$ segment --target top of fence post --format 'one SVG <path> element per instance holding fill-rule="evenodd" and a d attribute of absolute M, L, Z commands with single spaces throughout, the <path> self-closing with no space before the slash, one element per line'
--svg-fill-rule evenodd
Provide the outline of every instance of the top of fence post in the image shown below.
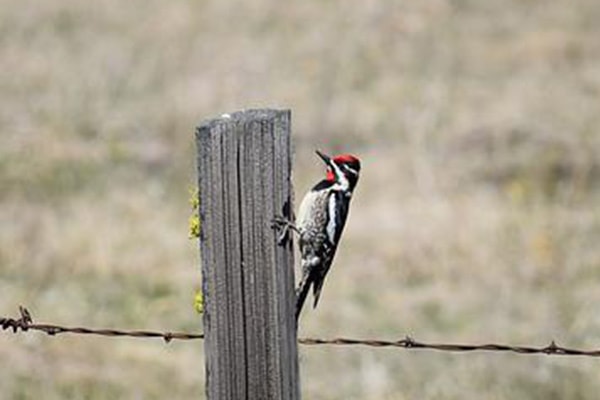
<path fill-rule="evenodd" d="M 291 240 L 283 246 L 277 244 L 277 233 L 270 227 L 274 215 L 289 214 L 292 198 L 290 140 L 290 110 L 261 109 L 237 112 L 204 122 L 198 127 L 196 136 L 198 165 L 200 228 L 200 243 L 203 280 L 207 399 L 299 399 L 296 327 L 294 317 L 294 297 L 293 254 Z"/>

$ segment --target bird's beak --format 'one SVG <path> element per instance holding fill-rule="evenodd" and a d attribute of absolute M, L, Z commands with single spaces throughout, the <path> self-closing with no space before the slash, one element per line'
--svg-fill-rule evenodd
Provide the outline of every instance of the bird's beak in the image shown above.
<path fill-rule="evenodd" d="M 319 151 L 320 150 L 315 150 L 316 154 L 323 160 L 328 167 L 330 166 L 331 162 L 331 158 L 325 154 Z"/>

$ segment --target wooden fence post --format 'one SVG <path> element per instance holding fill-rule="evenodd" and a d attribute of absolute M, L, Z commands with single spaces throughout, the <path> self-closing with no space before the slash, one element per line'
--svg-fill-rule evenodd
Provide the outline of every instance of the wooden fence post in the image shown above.
<path fill-rule="evenodd" d="M 275 215 L 288 214 L 292 204 L 290 138 L 290 110 L 261 109 L 238 112 L 207 121 L 197 128 L 196 136 L 200 206 L 200 246 L 203 278 L 206 373 L 206 390 L 208 400 L 259 399 L 296 400 L 300 398 L 298 372 L 296 324 L 294 318 L 294 274 L 292 245 L 290 240 L 283 246 L 277 245 L 277 232 L 271 228 L 271 221 Z"/>

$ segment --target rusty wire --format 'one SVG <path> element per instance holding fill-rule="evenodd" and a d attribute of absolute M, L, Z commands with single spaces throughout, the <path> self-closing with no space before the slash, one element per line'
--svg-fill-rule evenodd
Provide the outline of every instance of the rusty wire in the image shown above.
<path fill-rule="evenodd" d="M 408 336 L 402 339 L 394 341 L 367 339 L 337 338 L 330 339 L 310 338 L 301 338 L 297 341 L 303 345 L 358 346 L 381 348 L 391 347 L 405 349 L 425 349 L 450 352 L 471 352 L 476 351 L 499 352 L 507 352 L 526 355 L 538 354 L 547 355 L 574 356 L 600 357 L 600 350 L 586 350 L 562 347 L 553 342 L 545 346 L 514 346 L 502 344 L 462 344 L 432 343 L 420 342 Z M 67 327 L 51 324 L 40 324 L 34 323 L 30 313 L 25 307 L 19 306 L 20 317 L 16 319 L 4 317 L 0 317 L 0 327 L 4 330 L 12 329 L 13 332 L 41 331 L 53 336 L 63 333 L 106 336 L 111 337 L 162 338 L 167 343 L 173 340 L 191 340 L 204 339 L 204 334 L 200 333 L 170 332 L 162 332 L 139 330 L 93 329 L 81 327 Z"/>
<path fill-rule="evenodd" d="M 562 347 L 551 341 L 549 345 L 539 347 L 533 346 L 514 346 L 502 344 L 453 344 L 431 343 L 421 342 L 407 336 L 403 339 L 394 341 L 378 340 L 363 340 L 344 338 L 338 338 L 325 340 L 321 339 L 304 338 L 299 339 L 299 343 L 306 345 L 335 345 L 346 346 L 359 345 L 373 347 L 393 347 L 407 349 L 425 349 L 450 352 L 471 352 L 476 351 L 499 352 L 508 352 L 526 355 L 537 354 L 571 356 L 577 356 L 600 357 L 600 350 L 586 350 Z"/>
<path fill-rule="evenodd" d="M 95 335 L 113 337 L 155 338 L 161 338 L 168 343 L 172 340 L 182 340 L 203 339 L 204 335 L 199 333 L 195 334 L 178 332 L 160 332 L 141 330 L 92 329 L 83 327 L 67 327 L 51 324 L 38 324 L 33 322 L 30 312 L 25 307 L 19 306 L 20 318 L 16 319 L 12 318 L 0 317 L 0 327 L 4 330 L 12 329 L 14 333 L 21 331 L 24 332 L 31 330 L 41 331 L 53 336 L 63 333 L 79 334 L 84 335 Z"/>

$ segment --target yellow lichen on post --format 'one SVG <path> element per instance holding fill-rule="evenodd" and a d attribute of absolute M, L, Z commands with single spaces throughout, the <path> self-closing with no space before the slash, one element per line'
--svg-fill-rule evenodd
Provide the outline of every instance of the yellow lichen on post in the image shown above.
<path fill-rule="evenodd" d="M 195 292 L 194 298 L 194 302 L 193 306 L 195 311 L 200 314 L 203 313 L 204 309 L 204 299 L 203 294 L 201 289 L 200 289 Z"/>
<path fill-rule="evenodd" d="M 199 192 L 198 187 L 194 188 L 193 187 L 189 189 L 190 197 L 189 201 L 192 208 L 192 213 L 189 218 L 189 231 L 188 235 L 190 239 L 194 239 L 199 238 L 200 234 L 199 204 Z M 204 299 L 202 289 L 197 289 L 194 294 L 193 305 L 194 310 L 199 314 L 203 313 L 204 309 Z"/>
<path fill-rule="evenodd" d="M 199 192 L 198 188 L 190 188 L 190 204 L 192 208 L 192 214 L 189 218 L 189 238 L 192 239 L 199 238 L 200 234 L 200 221 L 198 213 L 199 205 Z"/>

